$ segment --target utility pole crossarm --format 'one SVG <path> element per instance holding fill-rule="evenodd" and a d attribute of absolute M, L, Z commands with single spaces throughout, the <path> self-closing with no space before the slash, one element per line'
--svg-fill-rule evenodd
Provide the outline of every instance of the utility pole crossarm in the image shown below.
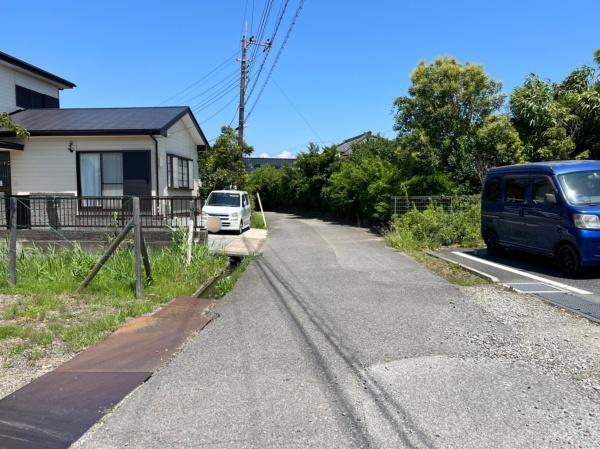
<path fill-rule="evenodd" d="M 250 45 L 255 45 L 264 47 L 266 51 L 272 47 L 272 41 L 268 39 L 263 43 L 255 41 L 254 37 L 246 38 L 246 35 L 244 34 L 241 41 L 242 49 L 240 63 L 241 61 L 239 112 L 238 135 L 238 140 L 240 147 L 243 147 L 244 141 L 245 112 L 246 94 L 246 85 L 248 74 L 247 50 Z"/>

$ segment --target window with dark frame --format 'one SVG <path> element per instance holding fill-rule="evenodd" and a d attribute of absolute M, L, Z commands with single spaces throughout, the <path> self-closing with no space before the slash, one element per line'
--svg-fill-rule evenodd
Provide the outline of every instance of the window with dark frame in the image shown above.
<path fill-rule="evenodd" d="M 78 162 L 79 190 L 81 195 L 87 197 L 119 197 L 123 195 L 123 152 L 82 152 L 78 154 Z M 104 203 L 98 199 L 85 199 L 82 204 L 83 207 L 104 207 L 110 203 Z"/>
<path fill-rule="evenodd" d="M 529 181 L 529 177 L 505 177 L 505 186 L 504 201 L 505 203 L 520 204 L 525 204 L 527 201 L 527 193 Z"/>
<path fill-rule="evenodd" d="M 172 188 L 191 189 L 190 170 L 189 166 L 192 159 L 189 159 L 169 154 L 167 156 L 167 187 Z"/>
<path fill-rule="evenodd" d="M 532 201 L 535 206 L 545 206 L 545 194 L 552 194 L 556 195 L 556 190 L 553 184 L 548 177 L 544 176 L 536 176 L 532 178 Z"/>
<path fill-rule="evenodd" d="M 16 106 L 20 108 L 28 109 L 37 108 L 35 109 L 52 108 L 59 108 L 59 99 L 45 94 L 40 93 L 24 87 L 16 85 L 15 90 Z"/>
<path fill-rule="evenodd" d="M 489 202 L 499 202 L 501 199 L 501 188 L 502 176 L 495 176 L 490 178 L 489 178 L 486 184 L 484 191 L 484 201 Z"/>

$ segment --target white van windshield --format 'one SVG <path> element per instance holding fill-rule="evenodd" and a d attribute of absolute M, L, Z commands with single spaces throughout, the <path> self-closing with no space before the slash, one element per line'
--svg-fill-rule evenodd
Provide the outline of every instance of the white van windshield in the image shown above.
<path fill-rule="evenodd" d="M 212 206 L 221 206 L 240 207 L 240 196 L 238 193 L 216 192 L 212 192 L 209 197 L 206 204 Z"/>
<path fill-rule="evenodd" d="M 575 172 L 561 175 L 558 177 L 566 197 L 571 204 L 578 205 L 600 204 L 600 170 L 596 171 Z"/>

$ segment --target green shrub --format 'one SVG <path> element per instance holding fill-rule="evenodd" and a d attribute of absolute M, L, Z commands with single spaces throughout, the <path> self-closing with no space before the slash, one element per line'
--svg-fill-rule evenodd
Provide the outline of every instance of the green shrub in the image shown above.
<path fill-rule="evenodd" d="M 455 185 L 446 175 L 439 173 L 430 175 L 414 176 L 408 180 L 401 183 L 401 191 L 403 195 L 451 195 L 456 193 L 457 189 Z"/>
<path fill-rule="evenodd" d="M 469 247 L 481 245 L 480 230 L 480 204 L 457 205 L 451 213 L 439 206 L 431 205 L 423 211 L 412 210 L 394 219 L 390 231 L 386 234 L 386 239 L 389 245 L 403 251 L 411 251 L 427 249 L 434 249 L 444 246 L 456 245 Z"/>

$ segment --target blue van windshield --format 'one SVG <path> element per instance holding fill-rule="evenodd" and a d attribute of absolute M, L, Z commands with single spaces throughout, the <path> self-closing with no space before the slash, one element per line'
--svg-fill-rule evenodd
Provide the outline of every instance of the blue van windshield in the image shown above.
<path fill-rule="evenodd" d="M 567 199 L 571 204 L 578 205 L 600 204 L 600 170 L 594 171 L 576 172 L 564 174 L 558 177 Z"/>

